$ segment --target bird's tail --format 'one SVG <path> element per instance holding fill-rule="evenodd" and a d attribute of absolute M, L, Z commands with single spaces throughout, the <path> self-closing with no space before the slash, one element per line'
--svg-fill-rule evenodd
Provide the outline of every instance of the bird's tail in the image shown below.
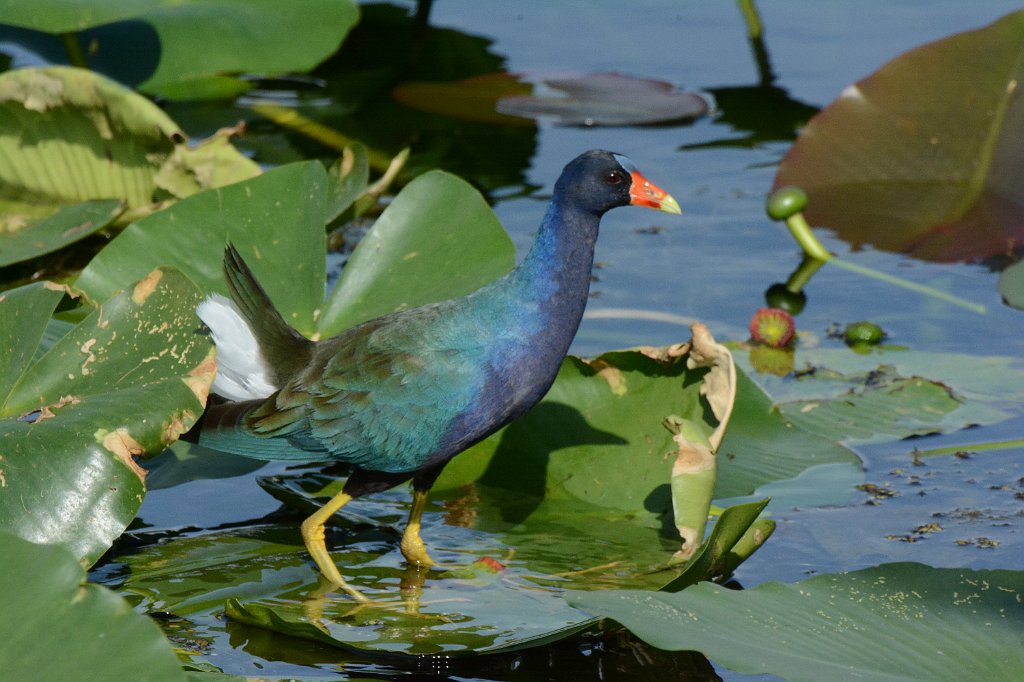
<path fill-rule="evenodd" d="M 218 372 L 213 386 L 213 392 L 235 401 L 265 398 L 280 388 L 284 378 L 291 376 L 308 363 L 313 343 L 285 322 L 237 250 L 230 243 L 225 249 L 224 272 L 231 299 L 213 293 L 197 307 L 197 314 L 210 329 L 217 351 Z"/>

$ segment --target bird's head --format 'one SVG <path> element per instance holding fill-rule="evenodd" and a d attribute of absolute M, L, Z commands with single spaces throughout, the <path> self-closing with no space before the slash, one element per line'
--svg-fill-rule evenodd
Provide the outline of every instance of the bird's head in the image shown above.
<path fill-rule="evenodd" d="M 579 155 L 565 167 L 555 187 L 555 193 L 574 203 L 580 209 L 600 215 L 615 207 L 630 205 L 644 206 L 675 214 L 681 214 L 680 206 L 672 196 L 646 179 L 629 158 L 619 154 L 601 150 L 592 150 Z"/>

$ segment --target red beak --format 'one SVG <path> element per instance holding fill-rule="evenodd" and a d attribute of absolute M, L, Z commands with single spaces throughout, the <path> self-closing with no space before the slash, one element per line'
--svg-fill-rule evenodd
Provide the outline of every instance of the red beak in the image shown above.
<path fill-rule="evenodd" d="M 681 209 L 677 201 L 669 194 L 649 181 L 638 171 L 631 171 L 632 182 L 630 190 L 631 205 L 643 206 L 653 208 L 673 214 L 681 214 Z"/>

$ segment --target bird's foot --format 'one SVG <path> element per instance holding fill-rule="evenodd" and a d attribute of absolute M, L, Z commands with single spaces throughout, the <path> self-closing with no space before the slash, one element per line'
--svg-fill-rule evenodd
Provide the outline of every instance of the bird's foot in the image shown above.
<path fill-rule="evenodd" d="M 406 528 L 401 541 L 400 546 L 401 551 L 407 562 L 412 566 L 417 566 L 427 568 L 437 565 L 435 561 L 431 558 L 419 533 L 419 524 L 410 523 Z"/>
<path fill-rule="evenodd" d="M 301 524 L 301 532 L 305 546 L 319 569 L 323 577 L 330 585 L 330 590 L 341 590 L 358 602 L 363 603 L 371 601 L 358 590 L 348 584 L 342 576 L 327 550 L 326 546 L 323 520 L 315 513 Z"/>

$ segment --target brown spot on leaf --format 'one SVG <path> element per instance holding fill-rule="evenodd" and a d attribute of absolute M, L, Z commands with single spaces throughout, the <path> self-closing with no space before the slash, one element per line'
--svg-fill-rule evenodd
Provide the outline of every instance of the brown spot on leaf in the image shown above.
<path fill-rule="evenodd" d="M 211 347 L 204 359 L 193 369 L 189 373 L 183 380 L 202 405 L 206 405 L 210 389 L 216 373 L 216 362 L 215 358 L 216 354 L 215 348 Z"/>
<path fill-rule="evenodd" d="M 43 284 L 44 288 L 55 291 L 60 291 L 74 299 L 79 297 L 79 292 L 75 291 L 65 284 L 61 284 L 49 281 L 44 281 Z"/>
<path fill-rule="evenodd" d="M 690 352 L 691 345 L 690 341 L 685 343 L 679 343 L 668 346 L 657 347 L 649 346 L 644 346 L 637 348 L 638 352 L 660 363 L 667 363 Z"/>
<path fill-rule="evenodd" d="M 626 383 L 621 370 L 600 357 L 596 359 L 585 362 L 596 371 L 598 376 L 605 380 L 609 385 L 613 394 L 617 396 L 621 396 L 627 393 Z"/>
<path fill-rule="evenodd" d="M 163 427 L 162 438 L 164 443 L 169 445 L 175 441 L 184 433 L 188 431 L 191 426 L 195 421 L 195 416 L 190 410 L 184 410 L 173 415 L 169 421 L 165 423 Z"/>
<path fill-rule="evenodd" d="M 683 434 L 676 434 L 673 439 L 679 445 L 672 471 L 672 476 L 697 473 L 711 469 L 715 467 L 715 461 L 714 456 L 708 448 L 702 445 L 688 442 Z"/>
<path fill-rule="evenodd" d="M 91 374 L 92 370 L 87 366 L 91 363 L 96 361 L 96 355 L 92 352 L 92 348 L 97 342 L 96 337 L 88 340 L 80 347 L 80 351 L 88 356 L 83 362 L 81 368 L 82 376 Z"/>
<path fill-rule="evenodd" d="M 141 306 L 146 300 L 156 289 L 163 275 L 163 270 L 157 269 L 151 272 L 147 277 L 137 283 L 131 295 L 132 301 Z"/>
<path fill-rule="evenodd" d="M 140 481 L 145 481 L 146 471 L 135 462 L 134 457 L 145 453 L 143 446 L 131 436 L 127 429 L 123 428 L 108 432 L 102 430 L 96 434 L 102 446 L 113 454 L 139 477 Z"/>

